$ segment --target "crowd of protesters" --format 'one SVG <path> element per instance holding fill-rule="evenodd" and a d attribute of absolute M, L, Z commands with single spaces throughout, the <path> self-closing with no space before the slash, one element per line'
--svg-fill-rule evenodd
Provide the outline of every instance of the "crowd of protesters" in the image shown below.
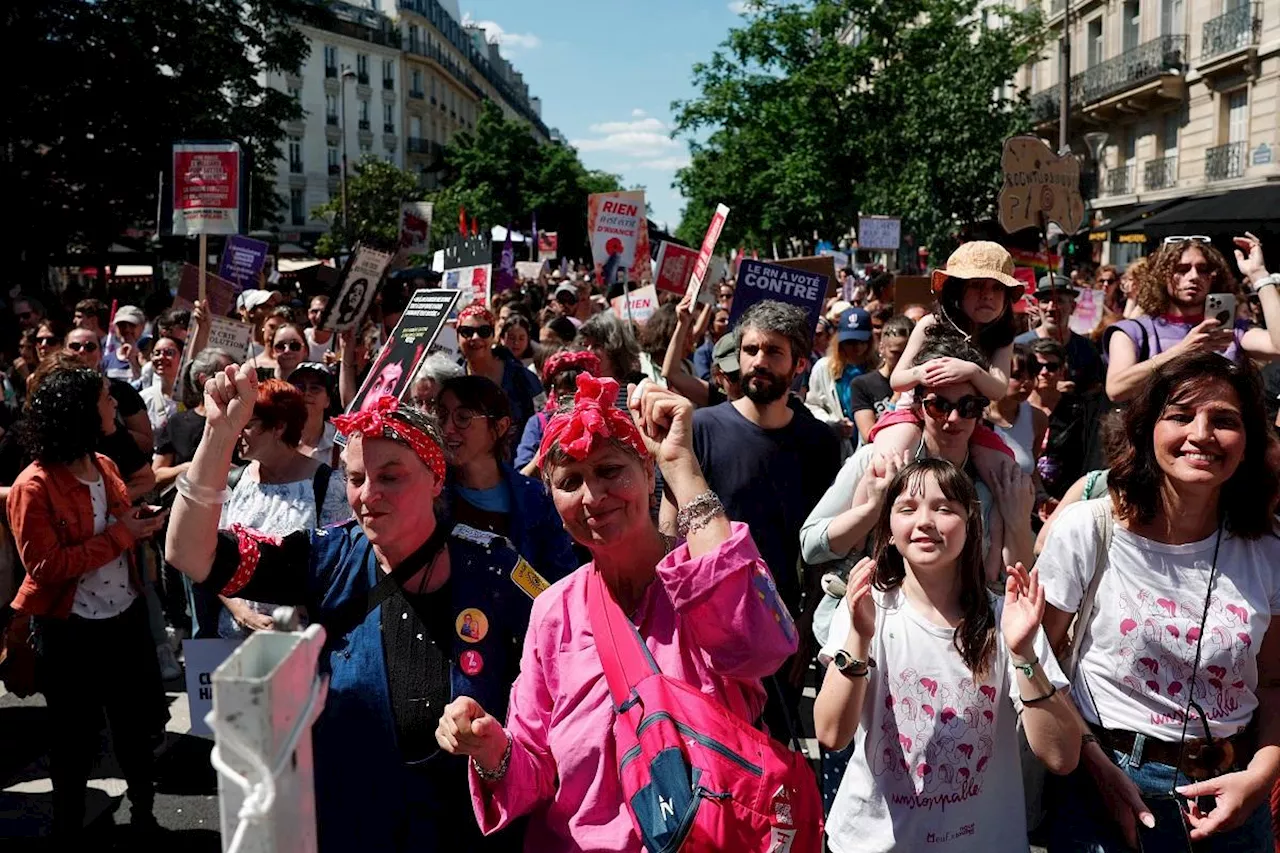
<path fill-rule="evenodd" d="M 58 736 L 50 757 L 56 838 L 83 838 L 86 782 L 104 712 L 127 784 L 134 832 L 155 837 L 153 744 L 165 725 L 164 684 L 178 680 L 183 638 L 235 638 L 273 629 L 272 609 L 283 602 L 327 628 L 328 699 L 313 733 L 320 850 L 615 850 L 697 849 L 1027 851 L 1031 835 L 1056 851 L 1265 851 L 1275 847 L 1280 819 L 1280 609 L 1280 295 L 1256 237 L 1240 236 L 1232 263 L 1203 237 L 1174 238 L 1128 269 L 1099 268 L 1103 319 L 1085 335 L 1071 327 L 1083 281 L 1048 272 L 1028 291 L 1001 245 L 967 242 L 932 277 L 932 305 L 895 303 L 889 281 L 844 270 L 815 327 L 805 309 L 766 299 L 733 317 L 734 278 L 708 283 L 714 304 L 669 297 L 643 325 L 616 315 L 589 271 L 546 274 L 456 313 L 457 354 L 432 353 L 397 398 L 374 393 L 346 415 L 408 300 L 403 287 L 384 289 L 366 321 L 347 333 L 324 329 L 328 296 L 246 289 L 235 308 L 253 334 L 245 359 L 208 346 L 209 310 L 78 302 L 59 313 L 33 295 L 11 298 L 15 335 L 6 370 L 0 481 L 7 519 L 0 573 L 8 650 L 33 641 L 32 689 L 44 692 Z M 725 726 L 719 740 L 664 709 L 631 726 L 653 700 L 628 664 L 684 686 Z M 742 776 L 768 775 L 769 757 L 785 770 L 769 811 L 777 848 L 761 846 L 730 806 Z M 1204 316 L 1211 293 L 1238 296 L 1235 321 Z M 665 752 L 640 734 L 662 718 L 680 720 Z M 818 742 L 811 774 L 801 733 L 811 724 Z"/>

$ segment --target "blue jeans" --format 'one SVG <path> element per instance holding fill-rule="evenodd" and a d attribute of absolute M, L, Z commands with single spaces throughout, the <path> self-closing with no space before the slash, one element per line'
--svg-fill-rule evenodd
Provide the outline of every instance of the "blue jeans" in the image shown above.
<path fill-rule="evenodd" d="M 1049 811 L 1048 826 L 1050 830 L 1047 848 L 1050 853 L 1127 853 L 1131 851 L 1105 805 L 1088 771 L 1083 766 L 1067 777 L 1050 777 L 1045 804 Z M 1269 805 L 1265 802 L 1240 826 L 1232 830 L 1218 833 L 1193 845 L 1195 853 L 1268 853 L 1274 846 Z M 1144 796 L 1168 794 L 1174 787 L 1192 782 L 1171 766 L 1154 762 L 1134 764 L 1127 753 L 1113 752 L 1116 763 L 1132 779 Z M 1172 850 L 1144 849 L 1142 853 L 1176 853 Z"/>

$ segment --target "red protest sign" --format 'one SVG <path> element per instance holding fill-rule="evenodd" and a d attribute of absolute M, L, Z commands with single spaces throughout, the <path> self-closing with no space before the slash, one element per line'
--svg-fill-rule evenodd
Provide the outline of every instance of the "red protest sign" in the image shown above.
<path fill-rule="evenodd" d="M 240 205 L 241 153 L 238 143 L 177 144 L 173 145 L 173 231 L 174 235 L 233 234 L 239 231 Z"/>
<path fill-rule="evenodd" d="M 718 204 L 707 230 L 695 264 L 693 274 L 690 280 L 688 290 L 691 295 L 690 304 L 697 302 L 703 279 L 730 209 L 722 204 Z"/>
<path fill-rule="evenodd" d="M 700 254 L 695 250 L 672 243 L 663 240 L 660 246 L 656 262 L 656 271 L 654 283 L 657 289 L 683 295 L 687 289 L 690 276 Z"/>

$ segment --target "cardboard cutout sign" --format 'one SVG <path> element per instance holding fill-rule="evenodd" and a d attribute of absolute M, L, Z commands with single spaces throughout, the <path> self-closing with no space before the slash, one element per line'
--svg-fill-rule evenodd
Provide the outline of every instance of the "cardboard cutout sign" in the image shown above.
<path fill-rule="evenodd" d="M 1014 136 L 1005 141 L 1001 161 L 1003 176 L 1003 185 L 999 198 L 999 218 L 1001 226 L 1009 233 L 1032 227 L 1046 228 L 1049 222 L 1057 223 L 1068 234 L 1074 233 L 1084 221 L 1085 207 L 1080 192 L 1080 165 L 1073 155 L 1056 155 L 1043 139 L 1033 136 Z"/>
<path fill-rule="evenodd" d="M 210 738 L 214 735 L 204 720 L 212 710 L 213 694 L 211 678 L 214 671 L 232 654 L 242 641 L 238 639 L 192 639 L 183 640 L 185 680 L 189 706 L 190 727 L 187 733 L 191 735 Z"/>
<path fill-rule="evenodd" d="M 689 279 L 698 258 L 698 251 L 669 242 L 664 240 L 660 245 L 656 261 L 654 283 L 657 289 L 683 295 L 687 289 Z"/>
<path fill-rule="evenodd" d="M 434 288 L 424 288 L 415 292 L 388 340 L 379 353 L 366 378 L 349 407 L 348 412 L 361 411 L 382 396 L 390 394 L 402 400 L 413 378 L 459 298 L 457 291 Z"/>
<path fill-rule="evenodd" d="M 368 247 L 358 246 L 337 296 L 329 303 L 321 328 L 333 331 L 343 331 L 357 327 L 371 306 L 383 276 L 394 255 Z"/>
<path fill-rule="evenodd" d="M 211 314 L 226 317 L 235 307 L 237 290 L 234 284 L 216 275 L 206 272 L 205 276 L 206 296 Z M 178 288 L 173 307 L 186 310 L 192 309 L 199 296 L 199 283 L 200 271 L 198 267 L 188 263 L 184 263 L 181 270 Z"/>
<path fill-rule="evenodd" d="M 895 312 L 900 313 L 912 305 L 918 305 L 927 309 L 931 309 L 935 301 L 935 296 L 932 291 L 931 282 L 929 276 L 915 276 L 899 275 L 894 277 L 893 292 L 893 304 Z"/>
<path fill-rule="evenodd" d="M 832 256 L 805 256 L 795 258 L 779 259 L 769 262 L 776 265 L 799 270 L 826 277 L 828 281 L 827 297 L 834 296 L 838 288 L 838 282 L 836 276 L 835 261 Z"/>
<path fill-rule="evenodd" d="M 427 253 L 428 250 L 434 205 L 430 202 L 410 202 L 402 204 L 400 228 L 400 249 L 406 255 Z"/>
<path fill-rule="evenodd" d="M 525 280 L 532 281 L 537 280 L 540 275 L 546 270 L 548 264 L 544 261 L 516 261 L 515 266 L 516 272 L 519 277 Z"/>
<path fill-rule="evenodd" d="M 750 259 L 743 259 L 739 267 L 737 282 L 729 323 L 732 328 L 749 307 L 759 302 L 770 300 L 798 306 L 806 310 L 809 315 L 811 326 L 816 326 L 828 291 L 829 279 L 827 275 L 787 266 Z"/>

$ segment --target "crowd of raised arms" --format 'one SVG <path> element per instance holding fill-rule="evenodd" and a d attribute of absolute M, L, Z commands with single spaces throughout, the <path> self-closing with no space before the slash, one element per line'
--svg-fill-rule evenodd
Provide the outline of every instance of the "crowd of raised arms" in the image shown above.
<path fill-rule="evenodd" d="M 278 630 L 272 611 L 284 604 L 327 631 L 319 666 L 329 691 L 313 729 L 315 821 L 320 851 L 723 851 L 1021 853 L 1035 843 L 1053 853 L 1266 853 L 1280 844 L 1280 294 L 1258 238 L 1244 233 L 1225 254 L 1204 237 L 1172 238 L 1130 267 L 1045 274 L 1029 288 L 1000 244 L 965 242 L 932 277 L 929 304 L 894 302 L 893 276 L 840 269 L 816 325 L 806 309 L 766 298 L 734 312 L 734 277 L 704 284 L 709 300 L 668 294 L 641 325 L 613 311 L 592 270 L 545 273 L 455 313 L 456 346 L 391 372 L 388 341 L 409 301 L 409 287 L 386 283 L 364 321 L 344 333 L 325 329 L 327 297 L 293 287 L 241 292 L 235 313 L 253 332 L 245 357 L 208 345 L 214 318 L 204 301 L 182 311 L 149 296 L 140 307 L 31 292 L 12 296 L 0 423 L 0 498 L 6 507 L 0 580 L 8 690 L 43 693 L 49 714 L 53 838 L 70 850 L 101 850 L 85 826 L 87 790 L 105 716 L 141 850 L 157 849 L 155 744 L 171 713 L 163 685 L 181 680 L 182 643 Z M 1102 302 L 1096 329 L 1071 323 L 1084 287 Z M 1205 316 L 1212 295 L 1232 294 L 1236 316 Z"/>

